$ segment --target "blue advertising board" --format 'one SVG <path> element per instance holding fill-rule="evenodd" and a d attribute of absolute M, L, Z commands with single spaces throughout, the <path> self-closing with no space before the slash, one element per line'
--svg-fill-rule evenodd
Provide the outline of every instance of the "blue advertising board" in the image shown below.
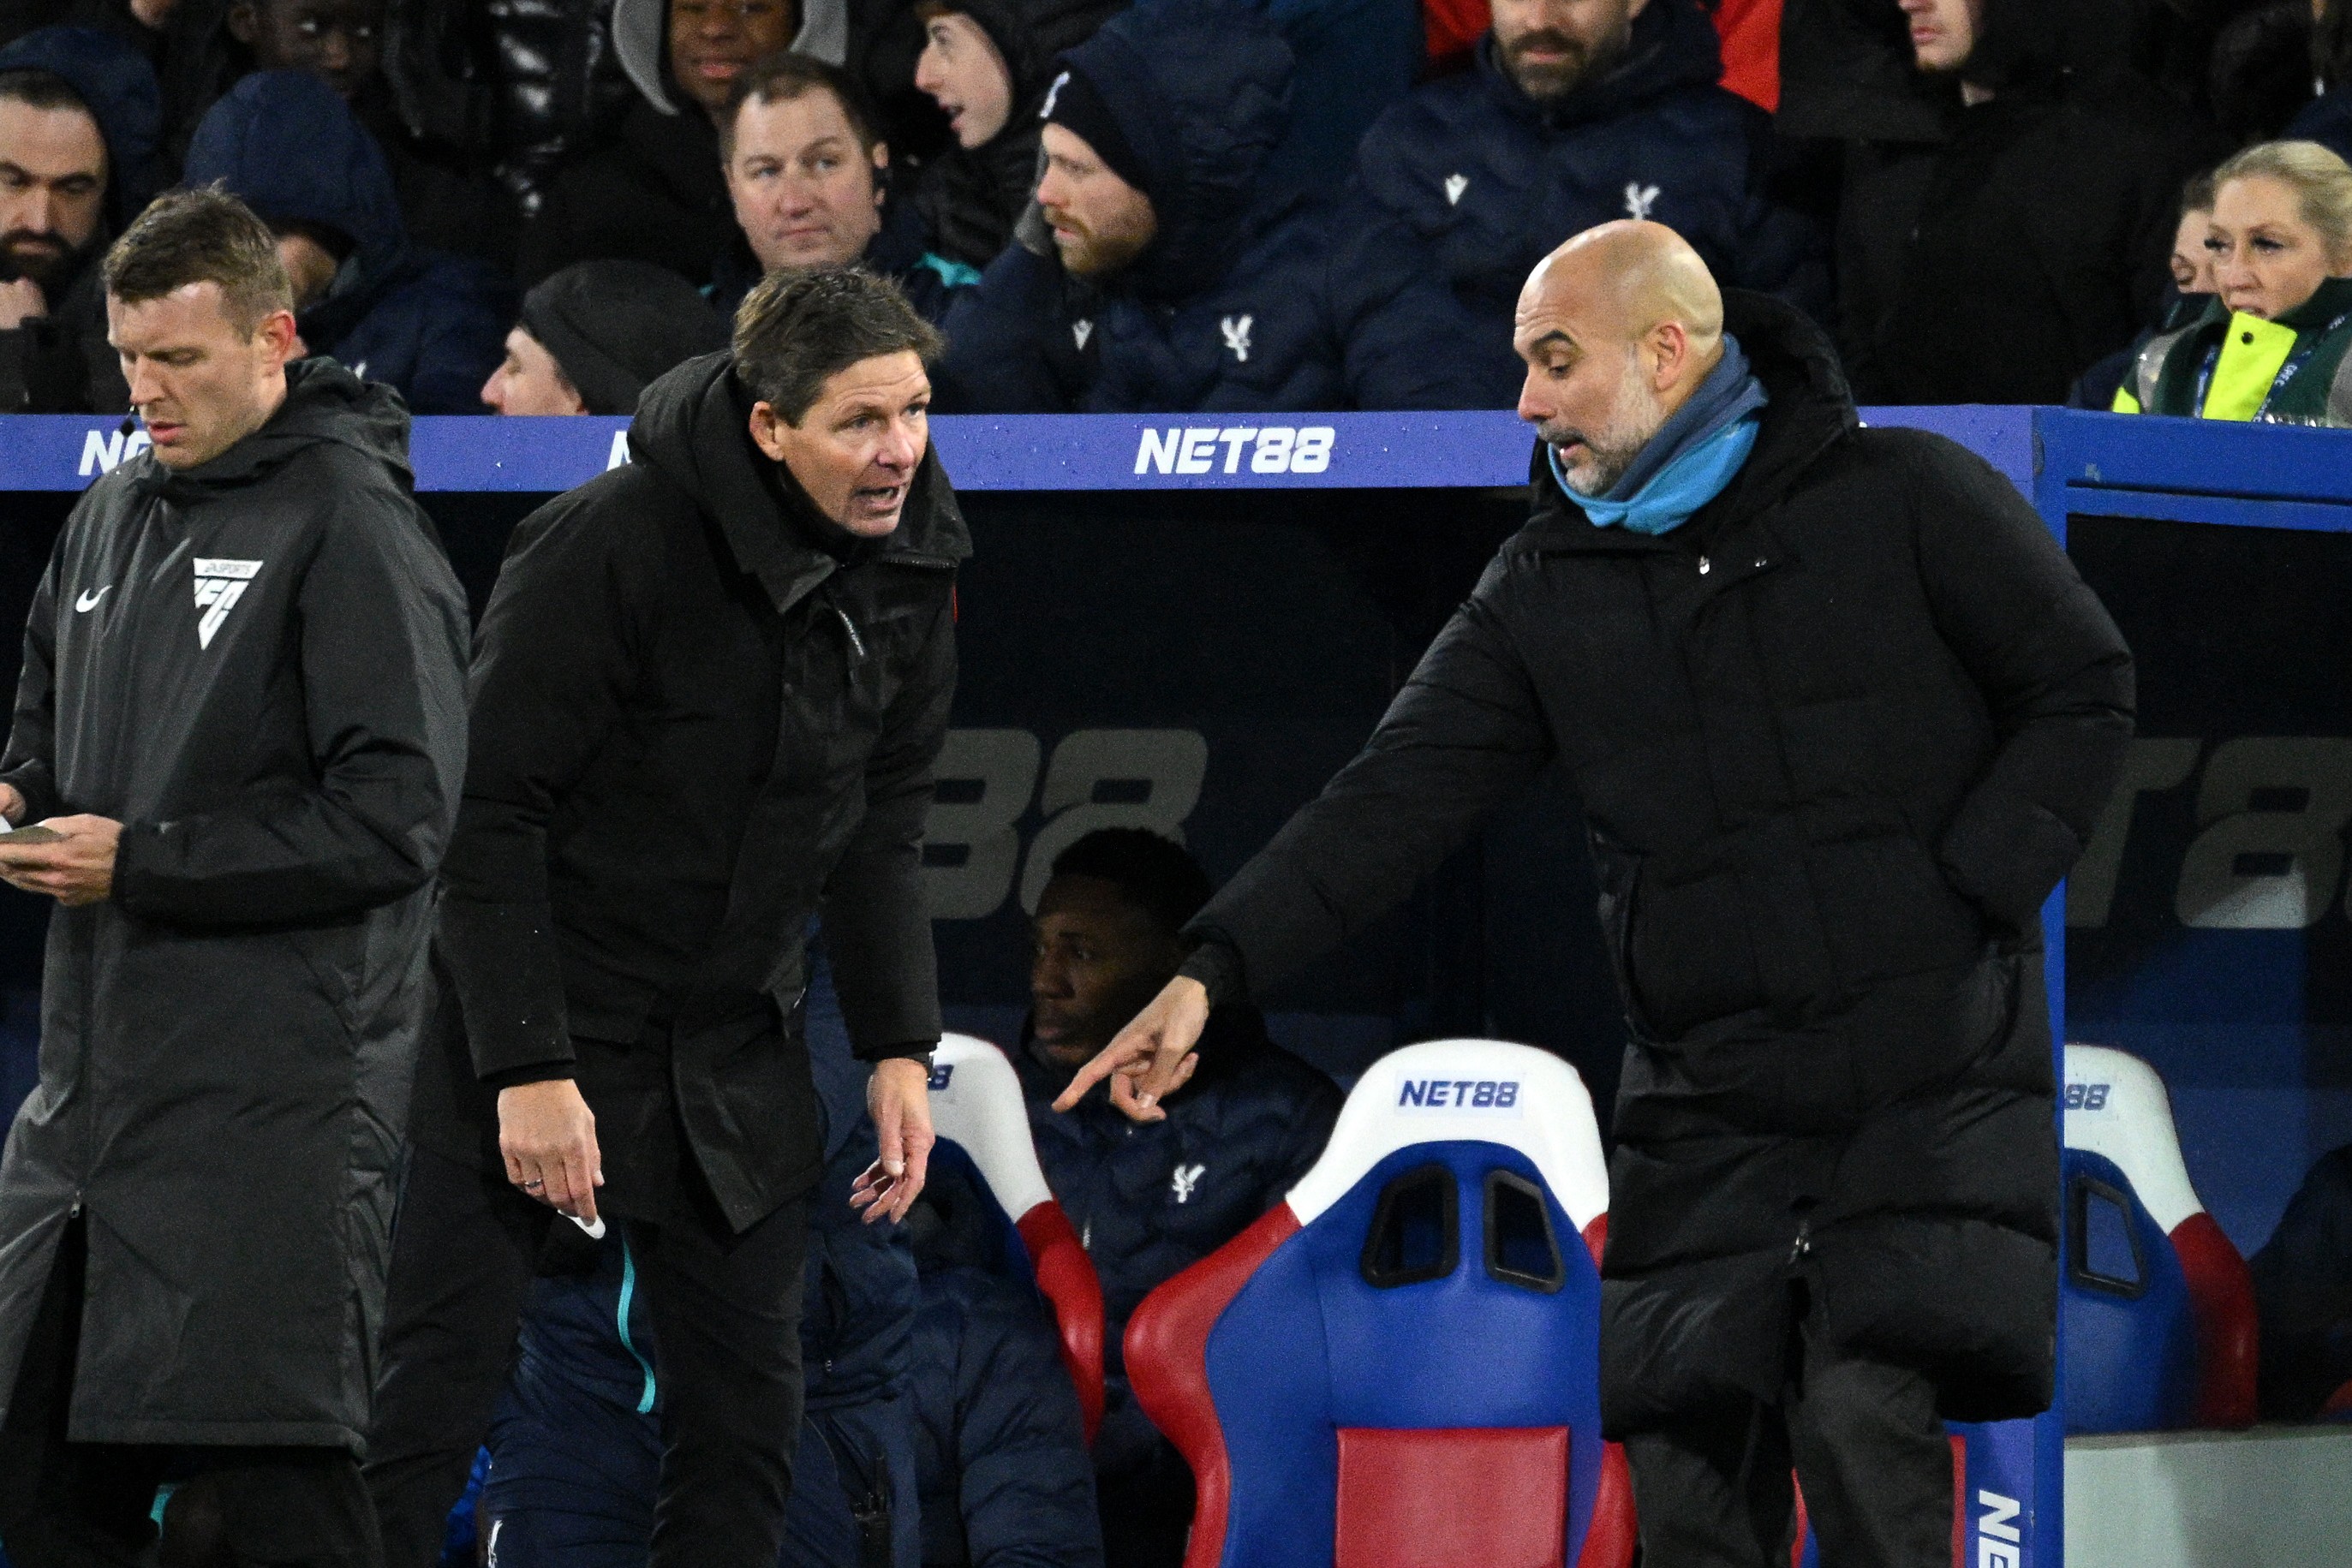
<path fill-rule="evenodd" d="M 940 418 L 934 434 L 971 517 L 978 550 L 961 588 L 964 673 L 929 851 L 945 998 L 959 1026 L 1005 1040 L 1025 1001 L 1026 913 L 1058 850 L 1094 827 L 1138 822 L 1181 835 L 1222 881 L 1359 746 L 1433 633 L 1522 514 L 1529 433 L 1501 414 L 1296 416 L 1248 423 L 1200 417 Z M 2123 1047 L 2155 1062 L 2170 1085 L 2188 1166 L 2206 1203 L 2243 1252 L 2258 1249 L 2313 1157 L 2352 1138 L 2352 923 L 2344 832 L 2352 816 L 2352 435 L 2014 409 L 1879 409 L 1867 421 L 1933 428 L 1970 446 L 2029 495 L 2122 624 L 2139 661 L 2141 719 L 2125 784 L 2051 919 L 2052 996 L 2069 1038 Z M 1539 1042 L 1574 1061 L 1606 1107 L 1622 1050 L 1573 801 L 1549 789 L 1512 805 L 1402 914 L 1368 931 L 1277 998 L 1276 1035 L 1341 1073 L 1398 1040 L 1472 1031 Z M 511 525 L 542 498 L 627 459 L 624 420 L 419 419 L 412 445 L 419 488 L 478 605 Z M 142 440 L 114 420 L 0 419 L 0 619 L 17 617 L 72 495 Z M 1966 1563 L 2051 1568 L 2059 1561 L 2062 1431 L 2051 1418 L 1967 1430 Z M 13 980 L 0 1035 L 29 1038 L 39 909 L 0 895 L 0 977 Z M 28 1086 L 29 1063 L 0 1052 L 0 1098 Z"/>

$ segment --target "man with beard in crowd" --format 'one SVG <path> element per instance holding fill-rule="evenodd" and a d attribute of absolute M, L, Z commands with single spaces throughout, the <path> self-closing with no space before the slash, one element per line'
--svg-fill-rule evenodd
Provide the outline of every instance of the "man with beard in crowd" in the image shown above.
<path fill-rule="evenodd" d="M 107 238 L 144 204 L 160 120 L 160 101 L 151 68 L 136 52 L 104 34 L 60 26 L 32 33 L 0 50 L 0 413 L 118 411 L 127 406 L 128 391 L 107 340 L 103 287 L 97 260 Z"/>
<path fill-rule="evenodd" d="M 1512 312 L 1525 276 L 1559 238 L 1615 217 L 1649 218 L 1675 228 L 1726 284 L 1775 293 L 1826 323 L 1831 301 L 1823 241 L 1809 220 L 1776 202 L 1768 185 L 1771 151 L 1770 117 L 1717 84 L 1724 69 L 1716 27 L 1696 0 L 1495 0 L 1491 30 L 1476 47 L 1473 68 L 1424 85 L 1376 122 L 1358 150 L 1357 183 L 1378 208 L 1412 228 L 1436 253 L 1444 278 L 1481 328 L 1474 343 L 1430 342 L 1433 353 L 1472 353 L 1496 407 L 1512 398 L 1523 371 L 1511 349 Z"/>

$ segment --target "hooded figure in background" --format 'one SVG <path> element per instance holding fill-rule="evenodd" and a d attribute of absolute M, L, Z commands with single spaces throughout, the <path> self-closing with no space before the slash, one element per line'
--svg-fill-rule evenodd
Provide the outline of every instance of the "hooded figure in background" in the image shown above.
<path fill-rule="evenodd" d="M 100 259 L 108 243 L 143 207 L 155 190 L 154 162 L 161 125 L 161 102 L 152 70 L 139 52 L 109 35 L 78 27 L 53 27 L 29 33 L 0 50 L 0 75 L 36 70 L 63 85 L 95 124 L 104 150 L 103 191 L 96 226 L 85 236 L 53 235 L 65 252 L 39 278 L 43 309 L 0 327 L 0 413 L 119 412 L 128 407 L 128 389 L 109 343 Z M 36 275 L 6 249 L 0 249 L 0 280 Z"/>
<path fill-rule="evenodd" d="M 190 147 L 184 178 L 193 186 L 219 181 L 271 226 L 294 287 L 298 323 L 307 350 L 336 358 L 362 378 L 389 383 L 418 414 L 480 413 L 479 390 L 499 362 L 515 305 L 509 285 L 484 263 L 411 246 L 381 151 L 329 84 L 306 71 L 269 71 L 247 76 L 206 113 Z"/>
<path fill-rule="evenodd" d="M 635 258 L 667 267 L 699 286 L 710 280 L 714 268 L 736 241 L 736 224 L 723 173 L 716 123 L 739 77 L 758 59 L 786 50 L 837 65 L 844 57 L 848 23 L 845 0 L 614 0 L 611 47 L 636 94 L 602 144 L 545 183 L 543 201 L 524 230 L 519 270 L 528 285 L 576 260 L 608 257 Z"/>
<path fill-rule="evenodd" d="M 927 27 L 926 47 L 918 61 L 913 81 L 948 115 L 953 144 L 927 165 L 913 196 L 941 256 L 982 269 L 1005 249 L 1035 190 L 1039 170 L 1040 110 L 1059 54 L 1084 42 L 1124 0 L 925 0 L 919 7 Z"/>
<path fill-rule="evenodd" d="M 1857 396 L 1864 403 L 2062 403 L 2084 369 L 2125 346 L 2161 308 L 2182 182 L 2218 161 L 2225 148 L 2178 101 L 2117 59 L 2136 16 L 2129 0 L 1923 0 L 1909 8 L 1915 77 L 1934 114 L 1900 136 L 1848 141 L 1837 247 L 1841 350 Z"/>
<path fill-rule="evenodd" d="M 1023 413 L 1479 407 L 1488 400 L 1469 366 L 1431 346 L 1458 343 L 1472 328 L 1412 235 L 1395 225 L 1340 217 L 1269 183 L 1264 172 L 1287 126 L 1293 54 L 1263 16 L 1230 0 L 1151 0 L 1116 17 L 1065 58 L 1044 103 L 1045 166 L 1036 197 L 1050 242 L 1008 247 L 949 315 L 950 350 L 934 379 L 941 412 Z"/>

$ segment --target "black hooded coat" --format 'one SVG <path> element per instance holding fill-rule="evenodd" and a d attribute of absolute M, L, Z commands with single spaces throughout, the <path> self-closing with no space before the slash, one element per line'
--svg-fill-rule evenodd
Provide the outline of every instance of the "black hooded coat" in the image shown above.
<path fill-rule="evenodd" d="M 2132 8 L 2123 0 L 1986 0 L 1979 41 L 1962 75 L 1994 96 L 1963 106 L 1955 83 L 1936 86 L 1933 131 L 1916 140 L 1851 141 L 1847 148 L 1838 241 L 1841 347 L 1856 391 L 1866 403 L 2063 403 L 2075 380 L 2096 361 L 2126 346 L 2160 310 L 2182 182 L 2227 152 L 2192 111 L 2128 68 L 2110 63 L 2113 38 L 2126 34 Z"/>
<path fill-rule="evenodd" d="M 1007 68 L 1011 88 L 1011 111 L 1004 125 L 992 139 L 976 148 L 950 147 L 927 164 L 914 195 L 914 202 L 937 241 L 937 248 L 947 259 L 982 269 L 1012 242 L 1014 225 L 1027 207 L 1037 183 L 1041 124 L 1037 113 L 1061 53 L 1084 42 L 1125 0 L 959 0 L 955 8 L 985 32 Z"/>
<path fill-rule="evenodd" d="M 1536 454 L 1532 519 L 1500 552 L 1355 760 L 1210 903 L 1190 929 L 1206 944 L 1186 967 L 1224 1001 L 1241 980 L 1262 990 L 1400 902 L 1497 805 L 1558 763 L 1582 800 L 1631 1042 L 1615 1113 L 1602 1338 L 1603 1417 L 1618 1437 L 1748 1396 L 1780 1397 L 1793 1284 L 1803 1282 L 1838 1344 L 1928 1375 L 1953 1419 L 2023 1416 L 2051 1398 L 2055 1322 L 2058 1163 L 2038 914 L 2084 841 L 2116 780 L 2132 725 L 2131 660 L 2111 621 L 2014 486 L 1953 443 L 1921 432 L 1861 429 L 1828 341 L 1792 309 L 1766 297 L 1727 291 L 1727 318 L 1769 394 L 1755 450 L 1723 494 L 1663 537 L 1593 527 Z"/>
<path fill-rule="evenodd" d="M 31 608 L 14 728 L 0 775 L 26 796 L 31 819 L 92 811 L 123 822 L 110 899 L 52 914 L 44 973 L 39 1083 L 16 1117 L 0 1166 L 0 1401 L 6 1400 L 62 1232 L 77 1216 L 87 1225 L 86 1307 L 68 1436 L 76 1442 L 361 1446 L 374 1379 L 400 1148 L 415 1054 L 435 872 L 451 831 L 465 760 L 466 600 L 410 490 L 406 415 L 390 392 L 316 359 L 289 367 L 287 401 L 269 423 L 209 463 L 175 474 L 142 452 L 95 482 L 70 516 Z"/>
<path fill-rule="evenodd" d="M 36 69 L 58 77 L 79 97 L 99 126 L 108 162 L 105 221 L 82 251 L 73 275 L 47 301 L 48 312 L 0 333 L 0 413 L 115 412 L 128 408 L 129 391 L 108 340 L 104 286 L 100 264 L 107 241 L 142 210 L 153 192 L 162 109 L 153 73 L 143 56 L 121 39 L 86 28 L 59 26 L 37 30 L 0 49 L 0 70 Z"/>
<path fill-rule="evenodd" d="M 494 1079 L 520 1069 L 576 1078 L 596 1122 L 612 1209 L 659 1223 L 682 1157 L 690 1157 L 739 1233 L 814 1185 L 824 1166 L 820 1116 L 798 1014 L 810 918 L 820 912 L 852 1048 L 866 1060 L 929 1050 L 940 1032 L 920 845 L 955 681 L 953 587 L 970 538 L 944 472 L 929 454 L 887 540 L 849 542 L 749 440 L 747 398 L 726 352 L 689 361 L 646 389 L 630 432 L 631 461 L 547 505 L 518 526 L 479 630 L 471 685 L 472 757 L 445 879 L 436 952 L 455 996 L 420 1068 L 415 1139 L 498 1171 Z M 614 1049 L 579 1052 L 575 1036 Z"/>

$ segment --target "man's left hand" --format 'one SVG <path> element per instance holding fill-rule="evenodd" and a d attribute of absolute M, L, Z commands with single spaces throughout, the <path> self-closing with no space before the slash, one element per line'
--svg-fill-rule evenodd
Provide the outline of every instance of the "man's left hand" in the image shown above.
<path fill-rule="evenodd" d="M 110 895 L 121 823 L 100 816 L 83 814 L 47 819 L 40 824 L 66 836 L 62 841 L 35 844 L 0 845 L 0 879 L 24 891 L 56 897 L 64 906 L 76 907 L 101 901 Z"/>
<path fill-rule="evenodd" d="M 868 1223 L 903 1220 L 921 1190 L 927 1176 L 929 1155 L 935 1140 L 929 1106 L 929 1067 L 919 1059 L 892 1059 L 876 1063 L 868 1087 L 867 1106 L 877 1134 L 880 1158 L 854 1182 L 849 1200 Z"/>

